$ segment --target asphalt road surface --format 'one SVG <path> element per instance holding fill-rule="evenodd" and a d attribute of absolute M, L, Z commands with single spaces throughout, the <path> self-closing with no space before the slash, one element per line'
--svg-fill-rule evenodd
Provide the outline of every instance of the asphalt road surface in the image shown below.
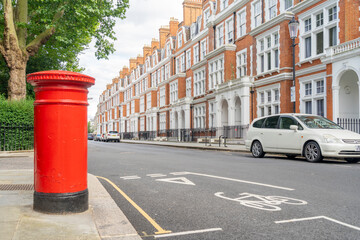
<path fill-rule="evenodd" d="M 177 240 L 192 239 L 196 240 L 209 239 L 219 240 L 248 239 L 360 239 L 360 164 L 351 164 L 341 161 L 325 161 L 321 163 L 309 163 L 302 159 L 290 160 L 281 156 L 267 156 L 261 159 L 255 159 L 250 154 L 219 151 L 210 151 L 124 143 L 108 143 L 89 141 L 88 156 L 89 161 L 88 169 L 90 173 L 100 177 L 100 180 L 143 239 L 162 239 Z"/>

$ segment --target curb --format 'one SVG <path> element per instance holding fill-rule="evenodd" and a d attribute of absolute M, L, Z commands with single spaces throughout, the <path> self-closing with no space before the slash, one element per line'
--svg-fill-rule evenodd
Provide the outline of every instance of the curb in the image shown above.
<path fill-rule="evenodd" d="M 122 140 L 120 142 L 132 144 L 142 144 L 160 146 L 168 147 L 185 148 L 189 149 L 208 150 L 218 151 L 237 152 L 250 152 L 245 149 L 233 149 L 227 148 L 229 149 L 216 147 L 211 147 L 203 146 L 205 147 L 197 146 L 188 146 L 180 145 L 162 144 L 158 144 L 150 142 L 139 142 Z"/>

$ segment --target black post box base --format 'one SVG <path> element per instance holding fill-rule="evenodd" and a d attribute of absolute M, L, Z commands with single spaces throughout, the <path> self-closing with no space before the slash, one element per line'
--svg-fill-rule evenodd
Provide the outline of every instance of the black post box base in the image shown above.
<path fill-rule="evenodd" d="M 79 213 L 88 210 L 88 189 L 79 192 L 69 193 L 50 193 L 34 192 L 33 210 L 44 213 L 66 214 L 69 213 Z"/>

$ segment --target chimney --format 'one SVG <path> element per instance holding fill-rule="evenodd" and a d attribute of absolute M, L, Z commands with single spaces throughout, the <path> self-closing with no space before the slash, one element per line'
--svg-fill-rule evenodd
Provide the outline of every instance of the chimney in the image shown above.
<path fill-rule="evenodd" d="M 124 66 L 122 70 L 120 72 L 120 77 L 121 79 L 125 77 L 127 74 L 128 76 L 129 70 L 127 66 Z"/>
<path fill-rule="evenodd" d="M 129 59 L 130 71 L 132 71 L 135 67 L 136 69 L 136 58 L 131 58 Z"/>
<path fill-rule="evenodd" d="M 172 36 L 176 36 L 178 29 L 179 21 L 175 18 L 171 17 L 173 18 L 170 18 L 170 23 L 169 21 L 170 29 L 170 35 Z"/>
<path fill-rule="evenodd" d="M 184 0 L 183 5 L 183 21 L 185 26 L 191 26 L 192 23 L 196 21 L 197 17 L 201 15 L 202 13 L 202 0 Z"/>
<path fill-rule="evenodd" d="M 170 30 L 169 26 L 161 26 L 161 28 L 159 30 L 160 45 L 160 49 L 164 48 L 167 37 L 167 36 L 170 32 Z"/>
<path fill-rule="evenodd" d="M 151 42 L 151 51 L 154 51 L 155 48 L 159 49 L 159 41 L 157 39 L 153 38 Z M 152 55 L 152 52 L 151 53 Z"/>
<path fill-rule="evenodd" d="M 139 54 L 137 57 L 136 65 L 144 64 L 144 57 L 143 57 Z"/>
<path fill-rule="evenodd" d="M 151 55 L 151 46 L 147 45 L 144 45 L 143 50 L 143 56 L 145 60 L 147 56 Z"/>

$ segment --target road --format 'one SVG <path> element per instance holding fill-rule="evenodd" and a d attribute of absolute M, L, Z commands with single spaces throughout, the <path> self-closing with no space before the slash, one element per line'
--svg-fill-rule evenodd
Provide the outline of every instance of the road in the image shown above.
<path fill-rule="evenodd" d="M 302 159 L 290 160 L 280 156 L 267 156 L 261 159 L 254 159 L 250 154 L 219 151 L 211 151 L 122 143 L 106 143 L 89 141 L 88 154 L 88 172 L 97 176 L 108 191 L 143 239 L 166 239 L 175 240 L 194 239 L 199 240 L 203 239 L 226 240 L 239 239 L 360 239 L 360 164 L 350 164 L 340 161 L 325 161 L 321 163 L 309 163 Z"/>

